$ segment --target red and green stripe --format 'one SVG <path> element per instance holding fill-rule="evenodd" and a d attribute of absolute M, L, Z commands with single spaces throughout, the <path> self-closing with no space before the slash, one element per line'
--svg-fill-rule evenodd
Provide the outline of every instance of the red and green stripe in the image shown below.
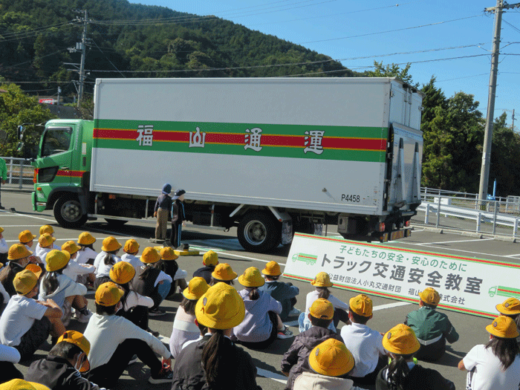
<path fill-rule="evenodd" d="M 282 157 L 356 161 L 384 162 L 385 158 L 388 132 L 387 128 L 363 127 L 292 125 L 182 122 L 149 121 L 107 120 L 96 120 L 94 131 L 94 148 L 105 148 L 200 153 Z M 306 132 L 317 130 L 325 132 L 322 141 L 323 153 L 317 154 L 310 152 L 304 153 Z M 261 142 L 262 150 L 258 152 L 251 149 L 245 149 L 245 129 L 262 128 Z M 153 125 L 153 146 L 139 146 L 137 129 L 139 125 Z M 198 126 L 206 135 L 204 148 L 189 148 L 190 132 L 194 132 Z"/>

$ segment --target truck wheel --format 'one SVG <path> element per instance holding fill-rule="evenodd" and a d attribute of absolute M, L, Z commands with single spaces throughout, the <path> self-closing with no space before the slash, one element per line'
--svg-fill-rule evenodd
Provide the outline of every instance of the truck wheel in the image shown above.
<path fill-rule="evenodd" d="M 111 226 L 116 227 L 121 227 L 127 223 L 129 221 L 121 220 L 111 219 L 105 218 L 106 222 Z"/>
<path fill-rule="evenodd" d="M 275 248 L 280 243 L 281 235 L 281 224 L 275 220 L 272 216 L 266 213 L 258 212 L 254 212 L 245 215 L 240 222 L 238 228 L 238 239 L 243 248 L 249 251 L 263 253 Z"/>
<path fill-rule="evenodd" d="M 64 195 L 57 200 L 54 206 L 54 216 L 57 221 L 62 227 L 69 228 L 75 228 L 80 227 L 86 223 L 87 219 L 87 215 L 82 213 L 81 205 L 78 199 L 71 195 Z"/>

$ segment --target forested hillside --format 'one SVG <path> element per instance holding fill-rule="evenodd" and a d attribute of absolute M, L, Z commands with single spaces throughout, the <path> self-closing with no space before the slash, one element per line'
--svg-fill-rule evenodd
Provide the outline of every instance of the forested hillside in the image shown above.
<path fill-rule="evenodd" d="M 168 8 L 131 4 L 125 0 L 0 0 L 0 76 L 9 81 L 24 82 L 23 90 L 35 90 L 52 86 L 49 82 L 77 80 L 77 73 L 68 70 L 74 67 L 63 63 L 79 63 L 80 53 L 69 54 L 68 49 L 81 39 L 82 25 L 77 22 L 71 23 L 76 17 L 83 16 L 74 10 L 86 9 L 89 16 L 88 37 L 90 41 L 86 63 L 86 69 L 91 72 L 87 80 L 91 83 L 98 77 L 263 77 L 313 73 L 317 76 L 328 76 L 322 71 L 333 71 L 334 76 L 350 76 L 354 73 L 331 58 L 286 41 L 248 29 L 240 25 L 211 16 L 205 17 L 176 12 Z M 63 88 L 65 95 L 75 93 L 73 84 L 64 84 Z M 277 66 L 286 63 L 297 64 L 290 66 Z"/>

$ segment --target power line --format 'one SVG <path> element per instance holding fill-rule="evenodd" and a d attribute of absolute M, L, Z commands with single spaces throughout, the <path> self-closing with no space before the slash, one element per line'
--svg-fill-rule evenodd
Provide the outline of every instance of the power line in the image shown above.
<path fill-rule="evenodd" d="M 20 35 L 12 37 L 12 36 L 7 39 L 1 39 L 4 36 L 0 36 L 0 43 L 4 43 L 18 40 L 27 38 L 31 38 L 37 35 L 43 34 L 42 35 L 53 33 L 55 32 L 53 31 L 47 31 L 45 30 L 50 30 L 56 28 L 61 28 L 66 25 L 69 25 L 69 23 L 64 23 L 59 27 L 51 26 L 53 27 L 46 28 L 41 30 L 35 31 L 32 30 L 26 33 L 20 33 Z"/>
<path fill-rule="evenodd" d="M 309 43 L 314 43 L 331 41 L 361 37 L 387 33 L 403 31 L 438 25 L 464 20 L 480 16 L 483 14 L 479 14 L 475 15 L 461 18 L 444 21 L 415 26 L 384 31 L 355 35 L 343 37 L 325 39 L 310 41 L 302 42 L 298 43 L 301 45 Z"/>
<path fill-rule="evenodd" d="M 99 50 L 105 57 L 114 68 L 125 78 L 127 77 L 116 67 L 116 66 L 101 49 L 96 42 L 92 39 L 92 41 Z"/>
<path fill-rule="evenodd" d="M 515 26 L 504 19 L 502 21 L 511 27 L 515 30 L 520 33 L 520 29 Z"/>

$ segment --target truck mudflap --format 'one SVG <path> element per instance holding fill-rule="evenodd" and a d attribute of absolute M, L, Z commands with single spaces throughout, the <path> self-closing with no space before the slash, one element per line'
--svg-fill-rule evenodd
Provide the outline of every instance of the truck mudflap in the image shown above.
<path fill-rule="evenodd" d="M 412 229 L 403 229 L 401 230 L 393 231 L 391 232 L 377 233 L 378 236 L 376 238 L 381 242 L 385 242 L 397 240 L 402 238 L 409 237 L 412 235 Z"/>

